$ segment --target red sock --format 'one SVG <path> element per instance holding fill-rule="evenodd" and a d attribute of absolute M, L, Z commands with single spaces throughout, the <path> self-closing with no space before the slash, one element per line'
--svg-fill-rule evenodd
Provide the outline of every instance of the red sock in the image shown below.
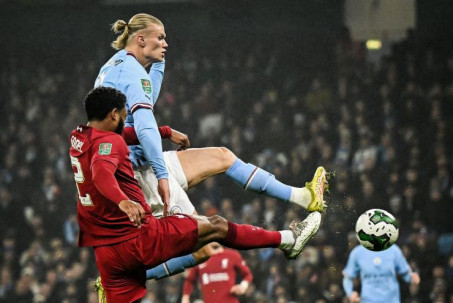
<path fill-rule="evenodd" d="M 281 242 L 281 236 L 280 232 L 276 231 L 269 231 L 262 228 L 250 225 L 242 225 L 228 222 L 228 233 L 226 237 L 221 244 L 225 245 L 225 246 L 237 249 L 248 249 L 270 247 L 278 247 Z"/>

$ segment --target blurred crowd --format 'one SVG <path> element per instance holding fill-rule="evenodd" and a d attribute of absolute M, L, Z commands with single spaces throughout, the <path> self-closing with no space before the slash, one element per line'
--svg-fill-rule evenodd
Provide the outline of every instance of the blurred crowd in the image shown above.
<path fill-rule="evenodd" d="M 349 252 L 356 244 L 354 226 L 357 217 L 368 208 L 383 208 L 394 214 L 401 225 L 398 243 L 415 271 L 420 272 L 421 284 L 417 287 L 402 286 L 402 302 L 419 303 L 424 302 L 453 303 L 453 182 L 452 178 L 453 102 L 453 53 L 423 44 L 412 31 L 408 38 L 398 43 L 376 64 L 370 64 L 362 46 L 342 34 L 331 52 L 336 57 L 330 67 L 318 73 L 281 63 L 288 58 L 276 46 L 258 41 L 242 41 L 233 48 L 226 42 L 196 51 L 189 45 L 174 50 L 168 58 L 164 83 L 155 111 L 158 124 L 166 124 L 189 135 L 193 147 L 226 146 L 244 160 L 265 168 L 286 183 L 299 187 L 310 180 L 317 166 L 322 165 L 337 174 L 330 185 L 329 206 L 318 234 L 296 261 L 287 261 L 278 249 L 249 250 L 242 253 L 254 275 L 254 281 L 241 302 L 280 302 L 347 302 L 341 285 L 342 273 Z M 0 74 L 1 101 L 0 138 L 0 302 L 98 302 L 91 284 L 97 275 L 92 249 L 76 247 L 78 228 L 76 220 L 76 189 L 68 154 L 70 131 L 78 124 L 86 121 L 81 100 L 93 84 L 99 67 L 104 63 L 81 59 L 64 67 L 35 62 L 32 73 L 22 59 L 12 55 L 3 62 L 6 67 Z M 205 215 L 219 214 L 230 220 L 275 229 L 286 228 L 292 220 L 305 218 L 306 213 L 300 207 L 243 191 L 223 175 L 208 180 L 188 192 L 198 212 Z M 180 302 L 184 274 L 156 282 L 151 280 L 145 303 Z M 165 149 L 177 148 L 165 141 Z M 104 59 L 111 55 L 106 45 Z M 199 291 L 192 298 L 200 298 Z"/>

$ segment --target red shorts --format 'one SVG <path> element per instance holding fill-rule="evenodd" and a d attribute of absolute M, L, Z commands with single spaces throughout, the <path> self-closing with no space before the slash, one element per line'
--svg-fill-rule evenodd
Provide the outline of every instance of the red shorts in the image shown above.
<path fill-rule="evenodd" d="M 104 246 L 99 246 L 94 248 L 97 268 L 99 270 L 108 303 L 125 302 L 133 302 L 146 296 L 146 269 L 154 267 L 172 258 L 192 253 L 196 246 L 198 239 L 198 223 L 194 218 L 181 214 L 161 218 L 160 219 L 150 218 L 150 223 L 141 228 L 146 228 L 146 231 L 135 238 L 116 244 Z"/>

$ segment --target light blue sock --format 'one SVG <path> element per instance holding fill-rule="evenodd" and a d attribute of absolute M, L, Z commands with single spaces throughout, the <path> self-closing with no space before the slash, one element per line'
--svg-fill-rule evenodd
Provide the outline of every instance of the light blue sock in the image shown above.
<path fill-rule="evenodd" d="M 241 185 L 245 189 L 264 194 L 267 196 L 290 202 L 292 187 L 282 183 L 274 178 L 275 176 L 264 170 L 249 163 L 245 163 L 238 158 L 227 171 L 226 175 L 233 179 L 237 183 Z"/>
<path fill-rule="evenodd" d="M 192 254 L 191 254 L 171 259 L 168 261 L 146 271 L 146 280 L 152 279 L 159 280 L 159 279 L 174 275 L 178 273 L 183 272 L 186 268 L 190 268 L 195 266 L 196 264 L 195 260 Z"/>

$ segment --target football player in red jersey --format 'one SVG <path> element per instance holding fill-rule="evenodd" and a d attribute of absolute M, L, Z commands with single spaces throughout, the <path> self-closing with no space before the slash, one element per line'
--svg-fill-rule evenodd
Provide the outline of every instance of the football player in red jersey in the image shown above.
<path fill-rule="evenodd" d="M 215 303 L 219 302 L 226 303 L 238 303 L 237 295 L 243 295 L 246 291 L 253 278 L 252 273 L 242 257 L 237 251 L 222 247 L 217 241 L 210 244 L 212 251 L 211 259 L 189 270 L 188 275 L 184 283 L 183 292 L 182 303 L 190 303 L 190 297 L 197 279 L 200 283 L 203 296 L 204 303 Z M 240 274 L 242 281 L 238 284 L 236 284 L 236 274 Z"/>
<path fill-rule="evenodd" d="M 89 92 L 85 99 L 85 110 L 89 121 L 87 125 L 79 125 L 70 135 L 70 157 L 78 193 L 77 217 L 80 230 L 78 246 L 93 246 L 97 267 L 100 273 L 108 302 L 140 302 L 146 293 L 146 270 L 164 262 L 169 259 L 190 253 L 211 242 L 216 241 L 228 247 L 239 249 L 248 249 L 266 247 L 279 247 L 289 259 L 297 257 L 308 240 L 312 238 L 319 228 L 321 217 L 320 212 L 313 212 L 302 222 L 292 224 L 290 230 L 276 231 L 268 231 L 256 226 L 235 224 L 217 215 L 209 217 L 179 214 L 158 219 L 154 218 L 134 175 L 127 145 L 120 135 L 126 118 L 125 95 L 113 88 L 99 87 Z"/>

